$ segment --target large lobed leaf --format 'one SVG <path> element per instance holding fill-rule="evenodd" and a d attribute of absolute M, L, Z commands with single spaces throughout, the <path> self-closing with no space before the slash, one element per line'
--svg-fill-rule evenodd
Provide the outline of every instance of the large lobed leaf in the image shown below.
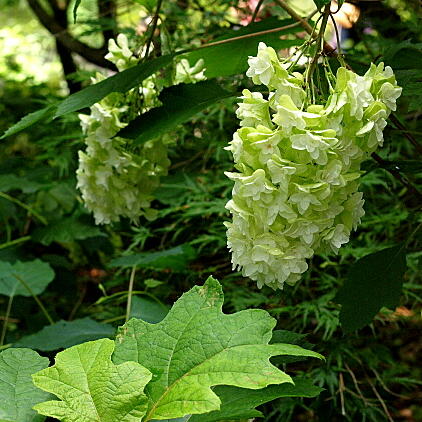
<path fill-rule="evenodd" d="M 168 419 L 182 417 L 189 414 L 199 414 L 219 410 L 221 401 L 211 387 L 219 385 L 228 385 L 251 389 L 261 389 L 271 384 L 292 383 L 292 378 L 271 364 L 269 360 L 272 356 L 285 355 L 322 357 L 317 353 L 303 349 L 299 346 L 283 344 L 269 344 L 276 321 L 264 310 L 248 310 L 229 315 L 222 313 L 223 295 L 220 284 L 211 276 L 202 287 L 196 286 L 178 300 L 164 320 L 156 324 L 150 324 L 140 320 L 132 319 L 121 328 L 116 339 L 116 348 L 113 359 L 117 363 L 132 361 L 138 362 L 152 372 L 153 378 L 145 390 L 148 397 L 148 410 L 143 421 Z"/>
<path fill-rule="evenodd" d="M 145 385 L 151 380 L 151 373 L 145 368 L 135 362 L 126 362 L 120 365 L 114 365 L 111 359 L 115 343 L 107 338 L 75 346 L 57 354 L 54 366 L 43 370 L 33 375 L 34 384 L 41 389 L 55 394 L 60 400 L 53 400 L 38 404 L 33 408 L 41 414 L 53 417 L 66 422 L 139 422 L 145 414 L 147 407 L 147 398 L 143 392 Z"/>
<path fill-rule="evenodd" d="M 33 294 L 37 295 L 43 292 L 48 285 L 54 278 L 55 275 L 53 270 L 49 264 L 38 259 L 24 262 L 18 261 L 12 265 L 8 262 L 0 261 L 0 294 L 11 296 L 15 296 L 19 295 L 24 296 L 31 296 L 31 293 L 25 285 L 25 284 L 29 287 Z"/>
<path fill-rule="evenodd" d="M 49 398 L 49 394 L 38 389 L 32 383 L 31 375 L 47 367 L 49 363 L 48 359 L 40 356 L 35 352 L 31 350 L 14 348 L 15 349 L 8 349 L 0 353 L 0 422 L 42 422 L 46 418 L 38 414 L 31 408 L 36 404 L 41 402 Z"/>

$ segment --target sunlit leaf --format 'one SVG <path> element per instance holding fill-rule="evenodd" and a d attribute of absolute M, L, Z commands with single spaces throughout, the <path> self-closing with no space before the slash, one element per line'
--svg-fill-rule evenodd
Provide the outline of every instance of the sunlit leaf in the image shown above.
<path fill-rule="evenodd" d="M 135 362 L 126 362 L 120 365 L 113 364 L 111 358 L 115 343 L 111 340 L 103 339 L 78 345 L 57 354 L 54 366 L 43 370 L 33 375 L 33 381 L 36 386 L 57 396 L 59 400 L 53 400 L 38 404 L 34 408 L 41 414 L 66 421 L 84 422 L 88 421 L 105 422 L 139 422 L 145 414 L 147 407 L 147 398 L 143 391 L 145 386 L 151 378 L 151 373 L 142 366 Z"/>
<path fill-rule="evenodd" d="M 220 284 L 211 276 L 202 287 L 197 286 L 186 293 L 176 302 L 165 319 L 158 324 L 150 324 L 140 320 L 132 319 L 121 328 L 116 339 L 116 348 L 113 359 L 117 363 L 132 361 L 139 362 L 153 373 L 154 377 L 145 390 L 148 397 L 148 408 L 144 421 L 175 418 L 218 410 L 221 402 L 211 387 L 218 385 L 230 385 L 243 388 L 260 389 L 272 384 L 292 383 L 291 377 L 268 362 L 270 357 L 278 355 L 294 355 L 320 357 L 317 353 L 302 348 L 298 346 L 285 344 L 269 344 L 276 321 L 264 310 L 248 310 L 228 315 L 222 313 L 223 295 Z"/>

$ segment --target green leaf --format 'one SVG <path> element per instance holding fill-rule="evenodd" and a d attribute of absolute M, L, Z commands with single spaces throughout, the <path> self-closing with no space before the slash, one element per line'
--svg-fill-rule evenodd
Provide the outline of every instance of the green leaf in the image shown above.
<path fill-rule="evenodd" d="M 36 388 L 32 382 L 31 375 L 38 371 L 47 367 L 49 363 L 48 358 L 39 356 L 37 352 L 27 349 L 8 349 L 0 353 L 0 421 L 4 422 L 8 421 L 13 422 L 41 422 L 46 419 L 38 414 L 31 408 L 36 404 L 48 399 L 50 395 Z"/>
<path fill-rule="evenodd" d="M 26 116 L 19 122 L 7 130 L 0 139 L 17 133 L 40 121 L 58 117 L 93 105 L 112 92 L 125 92 L 139 85 L 144 79 L 170 63 L 176 55 L 183 54 L 179 52 L 162 56 L 139 64 L 131 68 L 116 74 L 102 81 L 71 95 L 61 102 L 37 111 Z M 204 47 L 199 50 L 190 52 L 184 55 L 191 63 L 196 62 L 199 58 L 203 58 L 207 67 L 206 74 L 208 78 L 216 76 L 225 76 L 244 72 L 247 64 L 247 56 L 255 54 L 259 41 L 263 41 L 276 48 L 284 48 L 302 43 L 301 39 L 287 40 L 279 40 L 280 35 L 296 32 L 300 30 L 298 26 L 271 34 L 257 34 L 257 36 L 231 42 L 217 46 Z M 242 35 L 249 34 L 290 24 L 295 21 L 289 20 L 280 21 L 275 18 L 271 18 L 261 22 L 255 23 L 239 30 L 230 31 L 220 39 L 235 38 Z M 222 62 L 221 57 L 225 58 Z"/>
<path fill-rule="evenodd" d="M 403 87 L 402 95 L 403 99 L 405 96 L 408 103 L 408 111 L 419 110 L 421 101 L 422 93 L 421 84 L 422 86 L 422 43 L 414 43 L 409 40 L 398 43 L 390 43 L 389 46 L 384 55 L 384 61 L 393 68 L 399 85 Z"/>
<path fill-rule="evenodd" d="M 32 235 L 32 239 L 41 243 L 47 246 L 51 244 L 52 242 L 67 243 L 77 240 L 83 240 L 89 238 L 101 236 L 104 237 L 106 236 L 99 228 L 86 223 L 79 219 L 74 217 L 69 217 L 50 224 L 46 227 L 37 228 Z"/>
<path fill-rule="evenodd" d="M 188 422 L 214 422 L 226 420 L 251 419 L 257 417 L 263 417 L 262 413 L 254 408 L 258 406 L 278 398 L 287 397 L 303 397 L 310 398 L 318 396 L 323 389 L 313 385 L 311 381 L 305 378 L 293 378 L 294 385 L 289 383 L 278 385 L 272 385 L 262 389 L 256 390 L 247 389 L 228 386 L 218 386 L 213 390 L 218 396 L 222 402 L 220 410 L 201 415 L 193 415 Z"/>
<path fill-rule="evenodd" d="M 43 184 L 33 181 L 23 177 L 19 177 L 13 174 L 5 174 L 0 176 L 0 192 L 7 192 L 13 190 L 20 190 L 24 193 L 31 193 L 35 192 L 41 188 Z"/>
<path fill-rule="evenodd" d="M 52 280 L 53 280 L 55 275 L 53 270 L 49 264 L 38 259 L 24 262 L 18 261 L 12 265 L 8 262 L 0 261 L 0 294 L 8 296 L 17 296 L 19 295 L 28 297 L 32 295 L 24 285 L 25 282 L 29 287 L 34 295 L 41 294 Z"/>
<path fill-rule="evenodd" d="M 151 378 L 151 373 L 136 362 L 126 362 L 120 365 L 114 365 L 111 360 L 114 347 L 114 341 L 107 339 L 94 341 L 75 346 L 57 354 L 54 366 L 43 370 L 33 375 L 34 384 L 41 389 L 55 394 L 60 400 L 48 401 L 37 405 L 33 408 L 41 414 L 66 421 L 81 422 L 91 421 L 102 422 L 139 422 L 144 415 L 147 408 L 147 398 L 143 391 L 145 386 Z"/>
<path fill-rule="evenodd" d="M 150 324 L 140 320 L 132 319 L 121 328 L 116 339 L 116 348 L 113 360 L 117 363 L 132 361 L 139 362 L 153 373 L 153 379 L 147 386 L 145 391 L 149 398 L 148 409 L 144 421 L 175 418 L 218 410 L 221 402 L 210 387 L 218 385 L 230 385 L 243 388 L 258 389 L 274 384 L 292 382 L 291 377 L 278 369 L 269 362 L 270 357 L 278 355 L 292 355 L 322 357 L 318 354 L 293 345 L 281 344 L 269 344 L 276 321 L 264 310 L 247 310 L 226 316 L 222 311 L 223 295 L 220 284 L 210 276 L 203 286 L 196 286 L 182 296 L 174 305 L 165 319 L 158 324 Z"/>
<path fill-rule="evenodd" d="M 76 23 L 77 19 L 77 10 L 80 5 L 82 0 L 75 0 L 75 3 L 73 9 L 73 13 L 74 23 Z"/>
<path fill-rule="evenodd" d="M 303 40 L 299 38 L 291 39 L 280 39 L 280 35 L 293 34 L 302 30 L 299 25 L 294 27 L 272 33 L 262 34 L 260 32 L 294 24 L 296 23 L 293 19 L 280 20 L 275 17 L 272 17 L 236 30 L 227 31 L 226 34 L 212 41 L 215 42 L 246 35 L 259 34 L 223 44 L 212 46 L 187 53 L 181 58 L 187 58 L 192 66 L 200 59 L 204 59 L 205 71 L 205 76 L 209 79 L 217 77 L 226 76 L 245 73 L 248 67 L 248 56 L 254 56 L 256 55 L 259 42 L 263 42 L 276 49 L 290 48 L 292 46 L 302 44 Z"/>
<path fill-rule="evenodd" d="M 141 319 L 144 321 L 151 323 L 158 323 L 164 319 L 168 312 L 168 308 L 164 305 L 150 299 L 138 296 L 134 296 L 132 299 L 131 317 Z"/>
<path fill-rule="evenodd" d="M 109 265 L 111 267 L 119 267 L 128 268 L 132 267 L 149 268 L 160 270 L 165 269 L 171 269 L 174 271 L 182 271 L 186 270 L 188 264 L 196 255 L 195 250 L 189 245 L 179 245 L 179 246 L 163 251 L 134 254 L 120 257 L 112 260 Z"/>
<path fill-rule="evenodd" d="M 313 0 L 317 8 L 320 10 L 326 5 L 332 2 L 330 1 L 332 0 Z"/>
<path fill-rule="evenodd" d="M 36 123 L 42 120 L 51 120 L 56 110 L 57 105 L 52 105 L 47 107 L 46 107 L 29 114 L 25 116 L 17 123 L 9 128 L 0 138 L 2 139 L 20 132 L 26 129 Z"/>
<path fill-rule="evenodd" d="M 159 98 L 163 105 L 141 115 L 129 123 L 127 127 L 118 132 L 117 136 L 125 138 L 134 139 L 136 144 L 155 138 L 177 127 L 178 125 L 187 121 L 197 113 L 203 110 L 218 101 L 236 95 L 235 93 L 224 90 L 214 81 L 203 81 L 195 84 L 182 84 L 168 88 L 162 91 Z"/>
<path fill-rule="evenodd" d="M 153 13 L 157 2 L 156 0 L 135 0 L 135 2 L 143 6 L 148 10 L 146 11 Z"/>
<path fill-rule="evenodd" d="M 41 330 L 34 334 L 26 336 L 19 340 L 16 345 L 19 347 L 27 347 L 43 351 L 50 351 L 73 346 L 84 342 L 112 336 L 115 332 L 115 328 L 108 324 L 101 324 L 89 318 L 82 318 L 70 322 L 62 320 L 52 325 L 46 326 Z"/>
<path fill-rule="evenodd" d="M 109 94 L 113 92 L 119 92 L 124 93 L 137 86 L 145 79 L 160 69 L 168 65 L 173 60 L 174 54 L 162 56 L 155 59 L 146 61 L 128 69 L 118 73 L 102 81 L 83 89 L 76 93 L 71 95 L 59 104 L 56 112 L 54 118 L 89 107 L 96 103 Z"/>
<path fill-rule="evenodd" d="M 395 307 L 398 303 L 401 292 L 403 281 L 403 276 L 406 269 L 406 258 L 405 247 L 401 244 L 366 256 L 358 260 L 351 268 L 343 286 L 337 294 L 336 301 L 342 305 L 340 313 L 340 321 L 345 331 L 350 332 L 361 328 L 370 323 L 376 314 L 383 306 L 391 308 Z"/>
<path fill-rule="evenodd" d="M 76 111 L 89 107 L 96 103 L 109 94 L 113 92 L 125 92 L 137 86 L 146 78 L 160 69 L 166 66 L 173 60 L 174 54 L 170 54 L 145 62 L 141 63 L 124 71 L 118 73 L 108 78 L 67 97 L 66 99 L 59 103 L 37 111 L 26 116 L 6 131 L 0 139 L 17 133 L 40 121 L 58 117 Z"/>
<path fill-rule="evenodd" d="M 270 343 L 284 343 L 297 345 L 306 349 L 312 349 L 314 345 L 307 341 L 307 335 L 293 332 L 286 330 L 274 330 L 272 338 Z M 307 357 L 299 356 L 278 356 L 273 358 L 272 362 L 278 365 L 290 363 L 305 360 Z"/>

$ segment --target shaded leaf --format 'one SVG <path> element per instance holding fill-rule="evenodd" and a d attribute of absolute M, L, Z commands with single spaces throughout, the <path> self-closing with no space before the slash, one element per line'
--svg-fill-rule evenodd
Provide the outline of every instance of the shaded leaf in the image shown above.
<path fill-rule="evenodd" d="M 4 138 L 19 132 L 40 121 L 58 117 L 79 110 L 90 107 L 112 92 L 125 92 L 137 86 L 146 78 L 158 70 L 166 66 L 173 60 L 174 54 L 169 54 L 137 65 L 114 75 L 106 79 L 79 91 L 69 96 L 64 100 L 56 104 L 27 115 L 6 131 L 0 139 Z"/>
<path fill-rule="evenodd" d="M 35 295 L 41 294 L 52 280 L 54 279 L 55 273 L 49 264 L 38 259 L 35 260 L 22 262 L 21 260 L 13 264 L 8 262 L 0 261 L 0 294 L 8 296 L 16 296 L 20 295 L 29 297 L 31 294 L 21 281 L 22 280 L 27 284 Z"/>
<path fill-rule="evenodd" d="M 38 414 L 31 408 L 36 404 L 46 400 L 51 396 L 49 394 L 38 389 L 33 385 L 31 375 L 47 367 L 50 364 L 48 358 L 39 356 L 37 352 L 27 349 L 8 349 L 0 353 L 0 421 L 21 422 L 42 422 L 46 418 Z"/>
<path fill-rule="evenodd" d="M 5 192 L 12 190 L 20 190 L 24 193 L 31 193 L 35 192 L 41 188 L 43 184 L 33 181 L 23 177 L 19 177 L 13 174 L 5 174 L 0 176 L 0 191 Z"/>
<path fill-rule="evenodd" d="M 84 342 L 112 336 L 115 332 L 115 328 L 108 324 L 101 324 L 89 318 L 84 318 L 71 321 L 59 321 L 52 325 L 46 326 L 38 332 L 24 337 L 17 342 L 17 347 L 27 347 L 43 351 L 50 351 L 73 346 Z"/>
<path fill-rule="evenodd" d="M 36 386 L 57 396 L 61 400 L 53 400 L 38 404 L 34 408 L 41 414 L 62 420 L 80 422 L 92 421 L 103 422 L 139 422 L 144 415 L 147 408 L 147 398 L 143 392 L 145 386 L 151 378 L 151 373 L 136 362 L 126 362 L 120 365 L 114 365 L 111 360 L 114 344 L 113 340 L 103 339 L 78 345 L 57 354 L 54 366 L 43 370 L 33 375 L 33 381 Z"/>
<path fill-rule="evenodd" d="M 332 2 L 330 1 L 332 0 L 313 0 L 317 8 L 320 10 L 326 5 Z"/>
<path fill-rule="evenodd" d="M 163 320 L 168 313 L 169 309 L 164 305 L 150 299 L 137 296 L 132 297 L 132 305 L 130 317 L 137 318 L 150 323 L 157 323 Z"/>
<path fill-rule="evenodd" d="M 130 122 L 125 128 L 118 132 L 117 136 L 135 140 L 135 144 L 147 141 L 171 130 L 178 126 L 178 125 L 187 121 L 197 113 L 203 110 L 218 101 L 236 95 L 235 93 L 224 90 L 214 81 L 203 81 L 195 84 L 182 84 L 170 87 L 162 91 L 159 98 L 163 105 L 139 116 Z"/>
<path fill-rule="evenodd" d="M 171 269 L 175 271 L 182 271 L 186 269 L 189 262 L 190 261 L 195 258 L 196 254 L 194 249 L 188 245 L 181 245 L 167 250 L 155 252 L 143 253 L 134 254 L 120 257 L 112 260 L 109 265 L 111 267 L 121 267 L 126 268 L 135 266 L 138 267 L 151 268 L 159 270 L 164 269 Z"/>
<path fill-rule="evenodd" d="M 212 41 L 215 42 L 236 37 L 258 33 L 257 35 L 223 44 L 212 46 L 187 53 L 181 57 L 188 59 L 192 66 L 200 59 L 204 59 L 205 75 L 208 79 L 219 77 L 245 73 L 248 67 L 247 61 L 249 56 L 255 56 L 256 54 L 259 42 L 263 42 L 277 50 L 301 44 L 303 40 L 299 38 L 291 39 L 280 39 L 280 36 L 299 32 L 303 29 L 297 26 L 273 33 L 261 34 L 258 32 L 287 26 L 296 23 L 293 19 L 278 20 L 276 17 L 272 17 L 249 25 L 236 30 L 227 31 L 226 34 Z"/>
<path fill-rule="evenodd" d="M 253 390 L 228 386 L 218 386 L 213 390 L 218 396 L 222 402 L 220 410 L 201 415 L 193 415 L 188 422 L 213 422 L 225 420 L 252 419 L 250 418 L 263 417 L 262 413 L 254 408 L 258 406 L 278 398 L 287 397 L 305 397 L 310 398 L 318 396 L 323 389 L 312 384 L 310 380 L 303 378 L 293 378 L 294 385 L 289 383 L 278 385 L 272 385 L 262 389 L 257 390 Z"/>
<path fill-rule="evenodd" d="M 117 363 L 132 361 L 139 362 L 153 373 L 153 379 L 145 389 L 149 399 L 148 410 L 144 420 L 175 418 L 218 410 L 221 402 L 210 387 L 218 385 L 230 385 L 243 388 L 258 389 L 274 384 L 292 382 L 290 377 L 269 362 L 270 357 L 278 355 L 292 355 L 322 357 L 318 354 L 293 345 L 281 344 L 269 344 L 276 321 L 264 310 L 247 310 L 229 315 L 222 314 L 223 295 L 220 284 L 210 276 L 203 286 L 196 286 L 182 296 L 173 306 L 166 318 L 158 324 L 149 324 L 140 320 L 132 319 L 121 328 L 116 339 L 116 348 L 113 359 Z"/>
<path fill-rule="evenodd" d="M 157 2 L 156 0 L 135 0 L 135 2 L 140 4 L 146 8 L 149 12 L 153 13 Z"/>
<path fill-rule="evenodd" d="M 54 116 L 55 118 L 63 115 L 89 107 L 96 103 L 109 94 L 113 92 L 126 92 L 139 85 L 145 79 L 160 69 L 168 65 L 173 60 L 174 54 L 159 57 L 155 59 L 140 63 L 137 65 L 114 75 L 106 79 L 88 87 L 68 97 L 58 105 L 57 110 Z"/>
<path fill-rule="evenodd" d="M 51 120 L 56 110 L 57 106 L 55 104 L 50 106 L 46 107 L 29 114 L 25 116 L 17 123 L 9 128 L 0 138 L 1 139 L 13 135 L 22 131 L 26 129 L 36 123 L 42 120 Z"/>
<path fill-rule="evenodd" d="M 370 323 L 378 311 L 383 307 L 393 308 L 398 304 L 403 282 L 403 276 L 406 269 L 406 255 L 404 245 L 398 245 L 366 256 L 358 260 L 351 268 L 343 286 L 339 291 L 336 297 L 336 301 L 342 305 L 340 313 L 340 321 L 344 330 L 348 332 L 359 329 Z"/>
<path fill-rule="evenodd" d="M 68 243 L 77 240 L 81 240 L 93 237 L 102 236 L 106 236 L 100 229 L 100 228 L 86 223 L 79 219 L 74 217 L 62 219 L 56 222 L 51 223 L 46 227 L 37 228 L 32 235 L 33 240 L 48 246 L 53 242 Z"/>
<path fill-rule="evenodd" d="M 314 345 L 307 341 L 307 334 L 301 334 L 286 330 L 276 330 L 273 332 L 273 336 L 270 343 L 284 343 L 297 345 L 306 349 L 312 349 Z M 290 363 L 305 360 L 307 357 L 295 356 L 276 356 L 271 361 L 278 365 Z"/>
<path fill-rule="evenodd" d="M 422 43 L 414 43 L 408 39 L 399 43 L 390 44 L 384 55 L 384 61 L 393 68 L 399 85 L 403 87 L 402 96 L 404 98 L 409 102 L 408 111 L 419 110 L 421 101 L 422 93 L 421 85 L 422 83 Z"/>

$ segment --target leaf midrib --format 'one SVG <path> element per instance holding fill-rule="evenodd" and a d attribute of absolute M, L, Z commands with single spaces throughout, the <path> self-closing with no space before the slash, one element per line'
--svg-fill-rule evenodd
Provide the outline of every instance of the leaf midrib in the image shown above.
<path fill-rule="evenodd" d="M 165 396 L 171 391 L 173 387 L 183 379 L 189 375 L 193 370 L 222 353 L 228 350 L 233 349 L 239 347 L 259 345 L 268 346 L 270 345 L 268 344 L 257 343 L 259 344 L 244 344 L 236 345 L 224 348 L 213 355 L 207 358 L 198 364 L 189 369 L 189 371 L 184 374 L 170 385 L 166 389 L 162 395 L 159 398 L 151 409 L 146 416 L 145 422 L 151 420 L 150 417 L 157 408 L 160 403 Z M 218 383 L 214 385 L 219 385 Z M 224 383 L 220 385 L 225 385 Z"/>

